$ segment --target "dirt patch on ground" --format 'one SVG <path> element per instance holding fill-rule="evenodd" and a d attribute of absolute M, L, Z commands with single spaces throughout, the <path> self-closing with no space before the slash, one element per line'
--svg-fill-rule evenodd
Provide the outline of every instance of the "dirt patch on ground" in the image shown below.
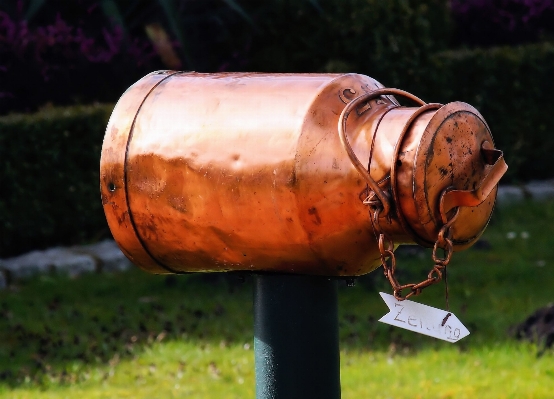
<path fill-rule="evenodd" d="M 539 349 L 538 356 L 542 356 L 547 350 L 553 347 L 554 343 L 554 304 L 549 304 L 548 306 L 538 309 L 523 322 L 513 328 L 512 333 L 515 338 L 519 340 L 525 340 L 537 343 Z"/>

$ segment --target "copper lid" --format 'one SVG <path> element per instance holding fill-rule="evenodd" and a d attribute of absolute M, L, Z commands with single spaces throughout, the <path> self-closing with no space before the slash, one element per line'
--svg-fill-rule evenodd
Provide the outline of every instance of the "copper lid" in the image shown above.
<path fill-rule="evenodd" d="M 443 106 L 435 112 L 422 133 L 412 132 L 411 135 L 422 134 L 419 139 L 408 134 L 403 141 L 396 161 L 397 169 L 394 183 L 398 217 L 402 219 L 414 235 L 414 239 L 419 243 L 426 246 L 432 246 L 436 240 L 438 232 L 444 223 L 441 213 L 441 199 L 443 216 L 452 217 L 455 208 L 459 206 L 459 213 L 452 227 L 452 238 L 456 250 L 463 249 L 473 244 L 483 232 L 490 218 L 495 202 L 497 189 L 496 183 L 507 167 L 504 162 L 500 151 L 494 149 L 493 139 L 488 126 L 479 112 L 470 105 L 460 102 L 454 102 Z M 412 148 L 403 148 L 411 144 Z"/>

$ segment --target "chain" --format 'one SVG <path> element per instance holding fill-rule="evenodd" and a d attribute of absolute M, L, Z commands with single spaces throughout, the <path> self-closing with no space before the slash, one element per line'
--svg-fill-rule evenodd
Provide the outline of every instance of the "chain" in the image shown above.
<path fill-rule="evenodd" d="M 384 274 L 392 286 L 394 296 L 397 300 L 401 301 L 420 294 L 424 288 L 437 283 L 441 281 L 444 273 L 446 278 L 446 267 L 449 263 L 453 252 L 452 232 L 450 228 L 457 217 L 460 209 L 456 208 L 455 212 L 450 218 L 444 217 L 447 222 L 440 228 L 432 253 L 432 259 L 435 264 L 428 274 L 426 279 L 419 283 L 415 284 L 400 284 L 395 276 L 396 268 L 396 259 L 394 253 L 394 244 L 391 238 L 380 231 L 379 222 L 379 215 L 382 208 L 374 208 L 373 217 L 373 222 L 374 228 L 379 235 L 378 242 L 381 261 L 384 270 Z M 443 257 L 439 257 L 437 253 L 440 247 L 444 252 Z M 404 297 L 402 292 L 407 289 L 411 290 Z"/>

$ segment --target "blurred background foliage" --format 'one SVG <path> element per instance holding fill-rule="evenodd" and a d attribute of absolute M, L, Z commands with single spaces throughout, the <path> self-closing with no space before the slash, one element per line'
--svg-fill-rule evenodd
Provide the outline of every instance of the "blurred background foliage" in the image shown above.
<path fill-rule="evenodd" d="M 554 1 L 550 0 L 369 0 L 268 0 L 263 2 L 250 0 L 33 0 L 0 0 L 0 113 L 15 111 L 31 111 L 46 103 L 63 104 L 86 103 L 94 101 L 115 101 L 124 89 L 153 69 L 179 69 L 205 72 L 232 71 L 311 72 L 358 72 L 372 76 L 389 86 L 400 86 L 412 90 L 426 90 L 421 77 L 444 72 L 428 62 L 435 53 L 452 49 L 525 44 L 551 40 L 553 36 Z"/>
<path fill-rule="evenodd" d="M 71 2 L 60 0 L 10 0 L 12 7 L 3 6 L 0 16 L 0 53 L 2 57 L 2 113 L 13 110 L 32 110 L 48 101 L 57 104 L 97 101 L 115 101 L 123 90 L 152 69 L 178 69 L 208 71 L 336 72 L 353 71 L 372 74 L 393 85 L 418 79 L 418 73 L 430 53 L 446 48 L 451 26 L 448 6 L 444 1 L 317 0 L 305 1 L 271 0 L 262 2 L 227 0 L 137 0 L 78 0 Z"/>
<path fill-rule="evenodd" d="M 430 102 L 466 101 L 479 109 L 490 125 L 498 148 L 504 149 L 510 169 L 503 182 L 517 182 L 554 177 L 549 164 L 554 147 L 552 110 L 554 85 L 554 0 L 158 0 L 0 0 L 0 114 L 25 113 L 0 117 L 0 158 L 2 163 L 0 209 L 0 257 L 10 256 L 33 248 L 91 240 L 108 234 L 96 189 L 98 162 L 103 132 L 112 105 L 98 106 L 93 103 L 114 104 L 124 90 L 150 71 L 160 69 L 196 70 L 202 72 L 244 71 L 290 72 L 355 72 L 372 76 L 387 86 L 403 88 Z M 52 187 L 64 187 L 63 204 L 53 198 Z M 79 225 L 79 234 L 70 233 L 72 223 Z M 86 183 L 92 189 L 78 187 Z"/>

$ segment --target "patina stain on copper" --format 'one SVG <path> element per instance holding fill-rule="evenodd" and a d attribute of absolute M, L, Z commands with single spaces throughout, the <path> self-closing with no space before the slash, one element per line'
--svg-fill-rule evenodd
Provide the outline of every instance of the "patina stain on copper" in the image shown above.
<path fill-rule="evenodd" d="M 340 276 L 353 276 L 367 273 L 380 265 L 381 257 L 368 206 L 363 202 L 375 192 L 353 163 L 342 144 L 337 128 L 345 106 L 384 87 L 368 76 L 353 74 L 206 74 L 163 71 L 147 75 L 123 94 L 110 118 L 102 150 L 101 169 L 101 193 L 108 224 L 119 246 L 134 263 L 152 273 L 241 270 Z M 476 110 L 463 102 L 428 108 L 400 106 L 393 96 L 382 94 L 356 105 L 344 123 L 348 144 L 390 203 L 388 215 L 379 219 L 380 228 L 397 243 L 418 243 L 432 247 L 441 226 L 440 207 L 461 207 L 460 215 L 452 226 L 455 249 L 465 248 L 475 242 L 486 226 L 493 207 L 500 167 L 494 166 L 495 150 L 488 126 Z"/>

